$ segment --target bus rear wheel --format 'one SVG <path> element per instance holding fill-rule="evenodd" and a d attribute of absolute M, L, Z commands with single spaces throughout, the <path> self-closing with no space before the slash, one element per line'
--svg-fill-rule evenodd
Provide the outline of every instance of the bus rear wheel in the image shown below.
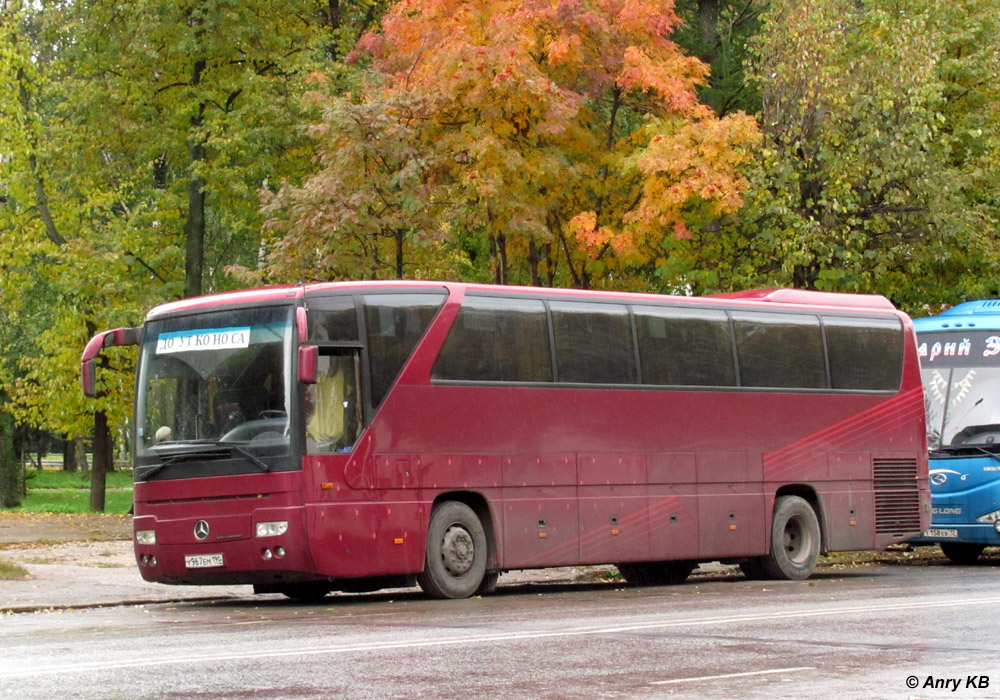
<path fill-rule="evenodd" d="M 944 554 L 952 563 L 960 565 L 971 565 L 975 563 L 984 550 L 985 545 L 976 543 L 942 542 L 940 546 Z"/>
<path fill-rule="evenodd" d="M 815 571 L 821 547 L 821 535 L 818 519 L 811 505 L 803 498 L 796 496 L 783 496 L 776 499 L 772 523 L 770 553 L 750 560 L 740 566 L 749 579 L 763 578 L 777 580 L 805 580 Z"/>
<path fill-rule="evenodd" d="M 436 506 L 432 512 L 428 529 L 424 570 L 417 577 L 418 584 L 428 597 L 440 599 L 450 599 L 471 597 L 479 591 L 487 576 L 488 545 L 485 531 L 475 511 L 463 502 L 447 501 Z"/>

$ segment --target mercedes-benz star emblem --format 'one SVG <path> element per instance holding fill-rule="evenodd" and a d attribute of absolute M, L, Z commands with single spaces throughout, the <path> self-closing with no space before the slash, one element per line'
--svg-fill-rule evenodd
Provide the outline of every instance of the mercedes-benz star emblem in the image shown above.
<path fill-rule="evenodd" d="M 204 541 L 208 536 L 210 531 L 209 524 L 204 520 L 198 520 L 194 527 L 194 535 L 197 540 Z"/>

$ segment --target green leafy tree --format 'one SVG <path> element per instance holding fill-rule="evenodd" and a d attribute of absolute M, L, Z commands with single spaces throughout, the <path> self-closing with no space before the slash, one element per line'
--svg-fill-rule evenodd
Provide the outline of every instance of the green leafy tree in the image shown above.
<path fill-rule="evenodd" d="M 94 435 L 95 454 L 92 508 L 103 508 L 103 473 L 110 466 L 111 436 L 120 433 L 128 412 L 133 352 L 113 353 L 99 376 L 102 398 L 85 402 L 78 389 L 79 352 L 93 331 L 141 322 L 145 310 L 158 302 L 235 285 L 224 270 L 235 262 L 254 263 L 258 252 L 261 219 L 256 193 L 263 183 L 303 171 L 313 154 L 298 127 L 310 107 L 301 101 L 307 76 L 377 19 L 381 4 L 368 1 L 317 3 L 305 0 L 282 3 L 213 0 L 59 3 L 4 0 L 0 21 L 0 181 L 0 263 L 5 273 L 0 281 L 5 310 L 22 312 L 24 342 L 3 376 L 18 420 L 71 437 Z M 49 307 L 27 314 L 34 290 L 43 290 Z"/>
<path fill-rule="evenodd" d="M 675 34 L 676 42 L 690 53 L 698 57 L 711 67 L 707 83 L 700 87 L 698 93 L 701 100 L 713 108 L 720 117 L 737 110 L 753 114 L 760 112 L 761 98 L 755 82 L 747 78 L 746 70 L 750 55 L 749 43 L 758 35 L 761 28 L 761 15 L 770 0 L 738 0 L 734 2 L 723 0 L 677 0 L 677 11 L 682 23 Z"/>
<path fill-rule="evenodd" d="M 703 227 L 689 244 L 684 241 L 660 273 L 673 281 L 686 280 L 695 289 L 775 285 L 885 294 L 911 311 L 989 292 L 982 282 L 992 277 L 997 219 L 997 105 L 998 33 L 993 4 L 975 0 L 947 4 L 926 0 L 854 2 L 850 0 L 773 1 L 763 17 L 765 27 L 755 43 L 754 76 L 763 95 L 761 125 L 765 138 L 747 207 L 735 218 Z"/>

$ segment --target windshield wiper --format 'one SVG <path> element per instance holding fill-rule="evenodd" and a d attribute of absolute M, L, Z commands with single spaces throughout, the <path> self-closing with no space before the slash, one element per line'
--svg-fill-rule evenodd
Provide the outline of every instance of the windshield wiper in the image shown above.
<path fill-rule="evenodd" d="M 967 455 L 971 452 L 976 452 L 986 454 L 1000 462 L 1000 454 L 996 451 L 1000 451 L 1000 444 L 996 445 L 991 445 L 992 450 L 982 445 L 966 444 L 961 445 L 940 446 L 929 450 L 930 456 L 939 455 Z"/>
<path fill-rule="evenodd" d="M 256 456 L 237 444 L 230 444 L 225 446 L 231 450 L 236 451 L 247 458 L 264 473 L 270 472 L 271 467 Z"/>
<path fill-rule="evenodd" d="M 228 456 L 232 457 L 234 452 L 238 452 L 242 456 L 246 457 L 256 468 L 265 473 L 270 472 L 271 467 L 256 456 L 239 445 L 230 443 L 228 444 L 220 444 L 204 449 L 161 457 L 160 464 L 152 466 L 137 475 L 140 480 L 146 480 L 152 475 L 167 467 L 177 463 L 205 459 L 216 459 L 228 452 Z"/>
<path fill-rule="evenodd" d="M 1000 457 L 997 453 L 986 448 L 978 445 L 973 445 L 968 447 L 970 447 L 978 451 L 986 454 L 992 457 L 995 461 L 1000 461 Z M 996 447 L 1000 450 L 1000 444 Z"/>

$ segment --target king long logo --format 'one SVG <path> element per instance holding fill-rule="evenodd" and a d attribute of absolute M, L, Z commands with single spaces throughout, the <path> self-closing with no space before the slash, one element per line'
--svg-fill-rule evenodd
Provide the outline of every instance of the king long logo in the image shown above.
<path fill-rule="evenodd" d="M 938 486 L 944 485 L 948 480 L 950 475 L 958 476 L 961 481 L 967 480 L 968 474 L 961 474 L 957 471 L 945 469 L 933 469 L 935 470 L 930 470 L 929 475 L 931 483 Z"/>

